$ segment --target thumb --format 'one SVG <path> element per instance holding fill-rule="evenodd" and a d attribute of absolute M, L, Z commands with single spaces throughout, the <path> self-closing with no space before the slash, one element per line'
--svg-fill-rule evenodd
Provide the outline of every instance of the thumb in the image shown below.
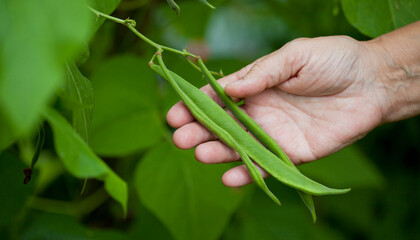
<path fill-rule="evenodd" d="M 255 95 L 260 93 L 267 89 L 280 84 L 281 83 L 296 75 L 303 66 L 303 62 L 299 58 L 299 51 L 295 51 L 289 47 L 285 47 L 254 62 L 250 70 L 242 77 L 240 79 L 229 84 L 225 87 L 225 91 L 228 95 L 233 97 L 242 98 Z"/>

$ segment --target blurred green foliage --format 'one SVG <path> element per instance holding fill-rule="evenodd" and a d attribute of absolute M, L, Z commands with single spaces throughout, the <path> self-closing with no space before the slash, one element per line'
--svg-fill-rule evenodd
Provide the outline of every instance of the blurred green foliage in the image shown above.
<path fill-rule="evenodd" d="M 43 0 L 38 2 L 30 1 L 7 1 L 0 2 L 0 15 L 3 23 L 0 32 L 2 48 L 2 75 L 0 85 L 0 111 L 2 116 L 1 133 L 5 132 L 0 139 L 0 149 L 5 145 L 10 143 L 10 139 L 30 131 L 39 119 L 40 113 L 53 96 L 58 86 L 64 83 L 62 62 L 75 57 L 78 53 L 79 46 L 88 40 L 91 23 L 89 19 L 89 13 L 84 4 L 84 0 L 66 1 L 62 0 L 56 1 Z"/>
<path fill-rule="evenodd" d="M 399 28 L 408 24 L 420 18 L 420 2 L 415 0 L 391 0 L 387 1 L 375 0 L 342 0 L 343 8 L 350 23 L 359 29 L 363 33 L 371 37 L 376 37 L 388 32 L 396 28 Z"/>
<path fill-rule="evenodd" d="M 184 151 L 177 149 L 169 143 L 163 143 L 150 150 L 144 157 L 137 167 L 135 182 L 136 189 L 143 204 L 151 210 L 165 224 L 176 239 L 201 239 L 205 240 L 216 239 L 220 236 L 232 215 L 239 205 L 242 199 L 243 195 L 241 191 L 236 192 L 223 186 L 220 181 L 222 170 L 227 170 L 228 166 L 221 167 L 217 166 L 206 166 L 195 161 L 193 151 Z M 167 204 L 169 196 L 171 204 Z"/>
<path fill-rule="evenodd" d="M 155 145 L 162 137 L 164 132 L 163 125 L 158 112 L 158 91 L 156 81 L 149 81 L 155 77 L 148 67 L 148 62 L 135 56 L 123 55 L 111 58 L 102 64 L 95 72 L 91 79 L 95 90 L 95 108 L 93 119 L 91 145 L 94 151 L 103 156 L 112 156 L 119 157 L 129 155 Z"/>
<path fill-rule="evenodd" d="M 174 130 L 165 124 L 165 113 L 179 99 L 169 86 L 146 67 L 153 50 L 124 27 L 104 20 L 88 12 L 82 0 L 65 1 L 59 0 L 6 0 L 0 3 L 0 239 L 193 239 L 289 239 L 418 239 L 420 224 L 420 133 L 420 118 L 415 118 L 379 127 L 357 143 L 329 157 L 298 167 L 309 176 L 332 187 L 353 187 L 349 194 L 315 198 L 319 221 L 315 225 L 296 193 L 274 181 L 267 181 L 271 189 L 281 198 L 283 205 L 278 207 L 252 185 L 237 189 L 226 188 L 220 181 L 223 172 L 236 164 L 205 165 L 196 161 L 192 150 L 185 151 L 177 149 L 171 144 L 171 134 Z M 164 1 L 138 0 L 88 0 L 92 7 L 123 19 L 134 18 L 140 31 L 157 42 L 180 49 L 186 48 L 204 57 L 209 68 L 226 73 L 234 72 L 256 58 L 275 50 L 294 38 L 344 34 L 363 41 L 419 19 L 419 3 L 413 0 L 390 1 L 368 0 L 218 0 L 210 1 L 217 9 L 212 10 L 195 0 L 178 1 L 182 15 L 176 16 Z M 44 124 L 47 132 L 45 146 L 28 185 L 23 185 L 22 169 L 29 166 L 36 142 L 35 134 L 40 124 Z M 178 56 L 167 56 L 167 66 L 200 88 L 206 82 L 201 75 Z M 85 191 L 81 196 L 84 178 L 89 178 Z M 121 206 L 128 211 L 125 218 Z"/>

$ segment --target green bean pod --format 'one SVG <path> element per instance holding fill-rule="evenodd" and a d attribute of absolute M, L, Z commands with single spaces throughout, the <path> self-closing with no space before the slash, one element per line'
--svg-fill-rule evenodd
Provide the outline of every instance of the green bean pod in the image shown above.
<path fill-rule="evenodd" d="M 177 15 L 179 16 L 180 14 L 180 8 L 174 0 L 167 0 L 167 2 L 171 8 L 176 14 Z"/>
<path fill-rule="evenodd" d="M 181 88 L 178 83 L 174 78 L 173 73 L 169 72 L 164 63 L 160 51 L 155 55 L 161 67 L 162 72 L 157 71 L 158 66 L 154 65 L 150 65 L 152 69 L 162 75 L 161 76 L 168 80 L 179 96 L 182 100 L 188 107 L 193 114 L 204 126 L 215 134 L 232 148 L 236 150 L 239 154 L 242 160 L 246 166 L 252 177 L 256 183 L 276 204 L 280 205 L 281 203 L 277 198 L 268 188 L 261 174 L 257 168 L 250 159 L 244 150 L 230 134 L 224 129 L 219 126 L 213 122 L 212 118 L 207 115 L 203 109 L 198 106 L 193 102 L 189 96 L 191 93 Z M 185 82 L 187 81 L 181 79 Z M 195 89 L 199 91 L 201 90 Z M 227 113 L 223 111 L 225 114 Z"/>
<path fill-rule="evenodd" d="M 290 166 L 297 169 L 296 167 L 290 159 L 284 152 L 273 138 L 264 131 L 252 118 L 239 108 L 239 106 L 225 93 L 223 88 L 217 81 L 210 72 L 204 64 L 202 60 L 198 57 L 197 62 L 201 70 L 208 82 L 211 87 L 235 117 L 255 138 L 269 150 L 273 153 L 280 159 Z M 299 195 L 304 203 L 310 211 L 313 221 L 316 222 L 316 217 L 315 206 L 313 200 L 312 195 L 303 192 L 298 190 Z"/>
<path fill-rule="evenodd" d="M 333 189 L 316 182 L 305 176 L 296 169 L 281 161 L 271 152 L 262 145 L 249 134 L 224 110 L 208 96 L 200 90 L 176 74 L 171 71 L 172 80 L 168 79 L 164 73 L 163 69 L 159 66 L 155 65 L 151 65 L 152 69 L 164 78 L 167 79 L 192 113 L 202 123 L 206 126 L 206 120 L 210 119 L 212 123 L 217 125 L 231 136 L 241 148 L 245 151 L 247 155 L 278 180 L 291 187 L 302 191 L 309 194 L 316 195 L 342 194 L 351 190 L 349 189 Z M 230 146 L 229 139 L 224 139 L 222 135 L 221 140 Z M 220 137 L 220 133 L 214 133 L 217 135 Z M 203 120 L 202 116 L 206 117 Z"/>
<path fill-rule="evenodd" d="M 212 9 L 214 9 L 216 8 L 212 5 L 206 0 L 200 0 L 200 2 L 209 7 Z"/>

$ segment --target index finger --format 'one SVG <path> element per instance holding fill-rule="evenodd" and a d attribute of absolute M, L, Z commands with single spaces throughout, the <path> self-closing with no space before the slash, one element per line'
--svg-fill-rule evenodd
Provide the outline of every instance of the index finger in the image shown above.
<path fill-rule="evenodd" d="M 175 128 L 178 128 L 188 123 L 195 121 L 195 119 L 185 105 L 180 101 L 173 106 L 168 112 L 166 117 L 169 125 Z M 236 72 L 229 75 L 218 80 L 218 83 L 223 87 L 230 83 L 238 80 L 249 71 L 256 62 L 250 64 Z M 200 89 L 205 93 L 218 104 L 222 107 L 224 107 L 224 104 L 210 86 L 207 84 Z M 233 99 L 237 101 L 239 99 Z"/>

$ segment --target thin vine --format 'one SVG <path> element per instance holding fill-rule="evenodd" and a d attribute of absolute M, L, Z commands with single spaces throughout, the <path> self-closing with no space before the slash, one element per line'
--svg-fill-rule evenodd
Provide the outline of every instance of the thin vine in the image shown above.
<path fill-rule="evenodd" d="M 200 57 L 192 53 L 191 53 L 185 49 L 181 51 L 177 49 L 162 45 L 155 42 L 145 36 L 136 29 L 136 21 L 132 19 L 128 18 L 124 20 L 101 12 L 93 8 L 89 7 L 90 11 L 91 11 L 99 17 L 103 17 L 104 18 L 123 25 L 129 29 L 137 36 L 142 40 L 151 46 L 156 48 L 157 52 L 161 53 L 165 51 L 171 52 L 182 56 L 186 58 L 189 63 L 197 70 L 201 72 L 201 70 L 190 58 L 194 59 L 198 59 Z M 216 76 L 223 77 L 223 73 L 221 72 L 210 71 L 210 73 Z"/>

